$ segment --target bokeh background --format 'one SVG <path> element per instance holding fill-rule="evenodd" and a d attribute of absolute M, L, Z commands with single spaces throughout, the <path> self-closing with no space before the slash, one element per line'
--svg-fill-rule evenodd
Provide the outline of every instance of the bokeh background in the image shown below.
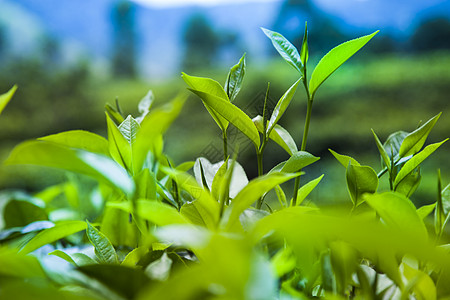
<path fill-rule="evenodd" d="M 104 105 L 118 100 L 125 114 L 137 114 L 138 101 L 151 89 L 160 105 L 181 93 L 189 94 L 180 75 L 182 71 L 191 75 L 212 77 L 223 84 L 230 67 L 246 52 L 247 70 L 242 90 L 235 103 L 253 117 L 260 113 L 267 85 L 270 81 L 270 102 L 274 105 L 287 88 L 297 79 L 297 73 L 279 57 L 259 27 L 278 31 L 299 47 L 307 20 L 309 30 L 310 72 L 321 57 L 334 46 L 349 39 L 381 30 L 374 39 L 330 78 L 317 92 L 307 150 L 322 159 L 307 170 L 306 178 L 314 178 L 324 173 L 328 174 L 312 196 L 313 201 L 331 201 L 335 198 L 346 197 L 345 171 L 329 153 L 328 148 L 354 157 L 380 171 L 380 160 L 370 129 L 374 129 L 383 142 L 392 133 L 399 130 L 412 131 L 417 125 L 442 111 L 442 116 L 429 138 L 429 142 L 436 142 L 450 136 L 450 1 L 436 0 L 341 0 L 203 1 L 150 1 L 96 0 L 84 1 L 62 0 L 0 0 L 0 92 L 5 92 L 15 84 L 19 86 L 17 93 L 0 118 L 0 160 L 4 160 L 15 145 L 24 140 L 72 129 L 83 129 L 105 135 Z M 221 133 L 198 99 L 191 95 L 181 116 L 168 132 L 165 147 L 167 153 L 178 163 L 203 155 L 213 161 L 220 160 Z M 24 189 L 32 193 L 64 179 L 66 175 L 46 169 L 26 166 L 1 166 L 0 171 L 0 189 Z M 425 162 L 422 172 L 425 179 L 413 200 L 421 204 L 435 202 L 436 186 L 436 168 L 441 168 L 444 185 L 450 181 L 450 145 L 445 144 L 431 159 Z M 280 122 L 300 144 L 306 106 L 305 92 L 299 89 L 289 110 Z M 239 160 L 250 178 L 256 176 L 256 158 L 251 144 L 234 132 L 230 134 L 231 148 L 239 146 Z M 287 157 L 282 148 L 270 144 L 264 161 L 266 171 Z"/>

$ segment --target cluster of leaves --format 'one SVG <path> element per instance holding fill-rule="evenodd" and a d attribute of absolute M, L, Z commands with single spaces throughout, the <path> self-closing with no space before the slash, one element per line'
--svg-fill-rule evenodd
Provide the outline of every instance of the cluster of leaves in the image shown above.
<path fill-rule="evenodd" d="M 215 164 L 202 157 L 176 166 L 164 152 L 163 134 L 180 113 L 186 98 L 181 96 L 161 107 L 152 108 L 153 95 L 150 91 L 139 104 L 140 117 L 122 116 L 120 108 L 106 105 L 107 139 L 92 133 L 78 130 L 65 132 L 21 143 L 12 152 L 6 164 L 31 164 L 62 169 L 93 178 L 95 183 L 87 192 L 81 178 L 72 176 L 66 183 L 51 187 L 35 195 L 4 193 L 7 203 L 3 206 L 4 230 L 0 232 L 0 298 L 91 299 L 304 299 L 322 297 L 332 299 L 431 299 L 450 297 L 450 266 L 449 245 L 443 245 L 445 228 L 450 216 L 450 185 L 443 189 L 439 174 L 437 203 L 416 209 L 409 198 L 420 183 L 420 164 L 445 141 L 424 147 L 427 137 L 440 115 L 434 117 L 411 133 L 395 132 L 383 144 L 373 132 L 382 160 L 382 170 L 377 174 L 371 167 L 362 165 L 353 158 L 329 150 L 345 168 L 348 191 L 353 205 L 333 208 L 319 207 L 305 200 L 323 176 L 301 185 L 302 170 L 320 159 L 305 151 L 313 103 L 318 88 L 334 71 L 369 41 L 376 33 L 349 41 L 334 48 L 323 57 L 307 81 L 308 41 L 306 28 L 300 52 L 280 34 L 264 29 L 280 55 L 300 73 L 299 78 L 280 99 L 270 116 L 265 108 L 262 115 L 251 118 L 232 103 L 241 89 L 245 71 L 245 55 L 229 72 L 224 87 L 212 79 L 182 75 L 190 90 L 197 95 L 222 131 L 225 158 Z M 231 123 L 255 145 L 259 176 L 249 181 L 243 168 L 235 158 L 228 155 L 227 130 Z M 292 135 L 277 123 L 288 107 L 300 83 L 304 86 L 307 97 L 307 112 L 300 151 Z M 291 157 L 264 173 L 263 152 L 270 139 L 281 146 Z M 263 201 L 270 190 L 274 190 L 280 204 L 273 208 Z M 378 182 L 384 174 L 390 185 L 390 191 L 378 191 Z M 425 219 L 435 210 L 434 233 L 426 227 Z M 281 184 L 295 179 L 291 200 Z M 0 111 L 13 95 L 13 90 L 0 97 Z"/>

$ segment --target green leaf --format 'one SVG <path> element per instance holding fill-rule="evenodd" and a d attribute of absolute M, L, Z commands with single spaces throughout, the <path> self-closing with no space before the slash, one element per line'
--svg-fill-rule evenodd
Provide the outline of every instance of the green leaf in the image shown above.
<path fill-rule="evenodd" d="M 408 198 L 415 192 L 419 185 L 421 180 L 420 169 L 419 167 L 415 169 L 410 173 L 401 181 L 399 183 L 395 188 L 395 192 L 396 191 L 403 194 Z"/>
<path fill-rule="evenodd" d="M 294 96 L 299 83 L 302 79 L 298 79 L 284 94 L 280 99 L 277 104 L 273 111 L 267 126 L 267 135 L 271 136 L 270 135 L 270 134 L 274 127 L 278 122 L 286 110 L 291 101 Z"/>
<path fill-rule="evenodd" d="M 74 261 L 70 255 L 61 250 L 57 250 L 59 249 L 53 251 L 47 254 L 49 255 L 53 255 L 61 258 L 73 265 L 76 266 L 77 266 L 76 262 Z"/>
<path fill-rule="evenodd" d="M 137 220 L 131 217 L 131 210 L 126 212 L 117 208 L 112 205 L 117 202 L 108 201 L 102 215 L 101 228 L 103 234 L 108 238 L 112 245 L 117 246 L 125 247 L 129 247 L 133 248 L 139 243 L 140 233 L 135 221 Z M 121 203 L 127 204 L 130 202 L 122 202 Z"/>
<path fill-rule="evenodd" d="M 134 176 L 134 180 L 136 185 L 136 189 L 135 198 L 138 198 L 154 200 L 157 198 L 157 185 L 156 178 L 154 173 L 149 171 L 149 169 L 143 169 L 140 173 Z"/>
<path fill-rule="evenodd" d="M 192 201 L 194 202 L 189 202 L 184 204 L 181 208 L 180 211 L 181 215 L 182 215 L 189 220 L 192 224 L 207 227 L 207 222 L 209 221 L 203 217 L 206 213 L 202 208 L 200 205 L 196 205 L 196 201 Z"/>
<path fill-rule="evenodd" d="M 17 87 L 15 84 L 7 93 L 3 94 L 0 95 L 0 115 L 4 109 L 9 102 L 13 96 L 17 89 Z"/>
<path fill-rule="evenodd" d="M 353 165 L 349 163 L 346 174 L 347 182 L 347 186 L 353 203 L 355 207 L 362 203 L 364 201 L 362 196 L 366 193 L 375 193 L 377 189 L 378 185 L 378 178 L 376 173 L 371 167 L 367 166 L 361 166 Z"/>
<path fill-rule="evenodd" d="M 107 114 L 109 114 L 110 118 L 111 118 L 114 120 L 115 124 L 119 124 L 123 122 L 124 120 L 123 116 L 112 106 L 110 104 L 106 104 L 105 107 Z"/>
<path fill-rule="evenodd" d="M 28 164 L 37 165 L 62 169 L 90 176 L 102 182 L 106 182 L 128 194 L 134 193 L 134 184 L 132 180 L 128 175 L 125 170 L 118 165 L 108 157 L 80 150 L 69 148 L 45 141 L 27 141 L 20 144 L 14 148 L 9 157 L 5 162 L 7 164 Z"/>
<path fill-rule="evenodd" d="M 420 127 L 406 136 L 401 145 L 399 152 L 399 157 L 404 157 L 415 154 L 420 151 L 426 140 L 430 132 L 439 118 L 442 113 L 435 116 Z"/>
<path fill-rule="evenodd" d="M 272 189 L 276 186 L 289 180 L 299 175 L 297 172 L 293 174 L 287 173 L 274 172 L 257 178 L 249 182 L 249 184 L 232 200 L 231 206 L 228 210 L 230 213 L 228 220 L 226 224 L 228 229 L 233 228 L 235 224 L 239 219 L 240 214 L 251 205 L 258 199 L 263 195 Z"/>
<path fill-rule="evenodd" d="M 239 92 L 240 91 L 243 80 L 245 73 L 245 52 L 244 54 L 239 61 L 238 64 L 234 65 L 230 70 L 228 74 L 227 79 L 225 83 L 225 91 L 227 94 L 231 102 L 233 102 Z"/>
<path fill-rule="evenodd" d="M 378 149 L 381 157 L 382 158 L 385 165 L 388 169 L 389 171 L 391 167 L 391 163 L 388 155 L 383 145 L 376 134 L 372 128 L 371 130 L 372 132 Z"/>
<path fill-rule="evenodd" d="M 347 291 L 348 286 L 352 281 L 352 276 L 356 271 L 359 264 L 360 258 L 356 250 L 352 246 L 347 243 L 340 241 L 335 241 L 330 244 L 331 251 L 330 254 L 331 263 L 334 274 L 335 280 L 336 280 L 337 290 L 339 294 L 343 294 Z"/>
<path fill-rule="evenodd" d="M 264 28 L 261 28 L 266 36 L 271 40 L 273 45 L 278 52 L 286 62 L 287 62 L 299 72 L 303 75 L 303 70 L 304 66 L 302 62 L 301 58 L 296 47 L 289 42 L 285 37 L 278 33 Z"/>
<path fill-rule="evenodd" d="M 47 214 L 43 208 L 36 205 L 30 202 L 23 200 L 15 199 L 11 199 L 3 208 L 3 212 L 4 228 L 20 227 L 25 226 L 35 221 L 48 220 Z"/>
<path fill-rule="evenodd" d="M 403 141 L 408 134 L 408 133 L 403 131 L 399 131 L 390 135 L 387 139 L 383 145 L 384 148 L 388 155 L 391 159 L 397 158 L 400 150 L 401 145 Z"/>
<path fill-rule="evenodd" d="M 137 212 L 140 217 L 151 222 L 156 225 L 163 226 L 173 224 L 186 224 L 191 223 L 173 207 L 156 200 L 139 200 L 136 202 Z M 131 213 L 131 206 L 129 202 L 121 202 L 117 203 L 109 203 L 108 206 L 120 209 L 126 212 Z"/>
<path fill-rule="evenodd" d="M 26 244 L 20 251 L 20 253 L 29 253 L 43 246 L 56 241 L 63 238 L 75 233 L 86 229 L 86 223 L 82 221 L 64 221 L 56 223 L 54 227 L 46 229 L 39 233 Z"/>
<path fill-rule="evenodd" d="M 280 126 L 281 125 L 276 124 L 273 129 L 270 133 L 269 138 L 279 145 L 290 155 L 298 151 L 297 146 L 295 142 L 292 137 L 287 130 Z M 259 115 L 252 119 L 252 120 L 260 133 L 264 132 L 263 120 L 262 116 Z"/>
<path fill-rule="evenodd" d="M 37 258 L 33 256 L 29 255 L 24 255 L 27 253 L 17 253 L 17 251 L 8 247 L 0 247 L 0 276 L 2 279 L 2 293 L 6 287 L 6 282 L 3 280 L 8 277 L 23 278 L 30 281 L 35 278 L 45 278 L 46 275 L 39 262 Z M 3 292 L 1 295 L 4 296 Z"/>
<path fill-rule="evenodd" d="M 360 166 L 359 162 L 357 161 L 353 158 L 349 156 L 339 154 L 336 152 L 330 149 L 328 149 L 339 162 L 343 166 L 346 168 L 348 167 L 349 163 L 350 163 L 355 166 Z"/>
<path fill-rule="evenodd" d="M 133 144 L 136 138 L 137 133 L 139 130 L 140 126 L 138 122 L 130 115 L 119 125 L 119 127 L 118 128 L 127 141 L 129 145 Z"/>
<path fill-rule="evenodd" d="M 426 227 L 418 214 L 414 205 L 410 200 L 403 195 L 395 192 L 385 192 L 387 193 L 369 195 L 365 198 L 367 203 L 375 210 L 388 227 L 392 230 L 400 230 L 401 233 L 417 239 L 417 243 L 425 242 L 428 236 Z"/>
<path fill-rule="evenodd" d="M 142 121 L 145 117 L 150 111 L 150 109 L 153 104 L 155 100 L 154 94 L 153 94 L 152 90 L 149 90 L 147 94 L 141 99 L 138 105 L 138 110 L 141 115 L 135 120 L 139 123 L 143 122 Z M 123 121 L 119 123 L 119 124 L 123 122 Z"/>
<path fill-rule="evenodd" d="M 403 269 L 403 273 L 406 279 L 413 284 L 412 289 L 414 292 L 414 298 L 418 300 L 427 300 L 438 299 L 437 297 L 436 286 L 430 276 L 423 272 L 415 269 L 411 267 L 406 263 L 402 263 Z"/>
<path fill-rule="evenodd" d="M 87 131 L 81 130 L 72 130 L 51 135 L 39 138 L 37 139 L 58 144 L 72 148 L 80 149 L 91 152 L 102 154 L 108 156 L 110 155 L 108 141 L 101 136 Z"/>
<path fill-rule="evenodd" d="M 122 265 L 102 264 L 97 264 L 93 265 L 88 265 L 77 268 L 77 270 L 87 275 L 97 281 L 98 281 L 121 296 L 116 299 L 137 299 L 138 293 L 146 286 L 150 283 L 150 279 L 145 274 L 143 270 Z"/>
<path fill-rule="evenodd" d="M 132 172 L 132 150 L 128 142 L 120 130 L 116 125 L 111 119 L 108 114 L 106 114 L 107 120 L 108 135 L 109 151 L 112 158 L 125 169 Z"/>
<path fill-rule="evenodd" d="M 400 170 L 395 179 L 394 183 L 394 187 L 396 187 L 403 180 L 415 169 L 429 156 L 436 150 L 445 142 L 449 139 L 445 139 L 444 141 L 437 143 L 428 145 L 428 146 L 414 156 L 408 161 L 405 164 Z"/>
<path fill-rule="evenodd" d="M 309 153 L 305 151 L 299 151 L 295 153 L 286 161 L 286 162 L 283 167 L 282 166 L 281 172 L 288 173 L 292 173 L 297 172 L 307 166 L 319 160 L 321 158 L 317 157 L 316 157 Z"/>
<path fill-rule="evenodd" d="M 302 63 L 305 67 L 306 69 L 306 65 L 309 57 L 308 43 L 308 39 L 307 22 L 305 22 L 305 29 L 302 43 L 300 55 Z"/>
<path fill-rule="evenodd" d="M 258 131 L 250 118 L 239 108 L 228 101 L 213 95 L 209 94 L 200 91 L 194 90 L 190 90 L 199 96 L 207 105 L 211 107 L 219 114 L 232 124 L 249 138 L 253 143 L 257 149 L 259 149 L 260 143 L 260 137 Z"/>
<path fill-rule="evenodd" d="M 173 122 L 179 115 L 186 100 L 186 96 L 179 96 L 161 107 L 155 108 L 149 113 L 146 116 L 141 123 L 132 150 L 134 172 L 139 173 L 142 169 L 146 160 L 149 151 L 152 151 L 155 156 L 159 158 L 162 147 L 162 136 Z"/>
<path fill-rule="evenodd" d="M 87 229 L 86 233 L 90 242 L 94 246 L 96 255 L 100 262 L 106 264 L 118 264 L 119 261 L 115 250 L 111 243 L 105 235 L 98 230 L 87 221 Z"/>
<path fill-rule="evenodd" d="M 182 72 L 182 78 L 189 86 L 193 90 L 199 91 L 209 95 L 215 96 L 220 98 L 228 102 L 230 101 L 228 97 L 227 93 L 218 82 L 208 78 L 190 76 Z M 228 128 L 228 121 L 212 107 L 201 97 L 205 107 L 223 132 Z"/>
<path fill-rule="evenodd" d="M 433 204 L 425 205 L 421 207 L 416 210 L 419 217 L 423 220 L 435 209 L 436 205 L 436 203 L 431 203 Z"/>
<path fill-rule="evenodd" d="M 320 182 L 324 176 L 325 175 L 321 175 L 321 176 L 311 181 L 304 185 L 298 190 L 297 195 L 297 205 L 301 205 L 301 204 L 306 198 L 314 189 Z"/>
<path fill-rule="evenodd" d="M 216 199 L 219 199 L 220 197 L 225 191 L 221 191 L 224 187 L 224 181 L 226 181 L 226 177 L 228 166 L 228 159 L 226 162 L 222 163 L 222 164 L 215 174 L 211 185 L 211 192 L 212 196 Z M 228 185 L 227 198 L 229 195 L 230 188 Z M 248 180 L 247 178 L 247 182 L 248 184 Z"/>
<path fill-rule="evenodd" d="M 313 99 L 316 91 L 323 82 L 346 61 L 352 56 L 368 42 L 378 31 L 372 33 L 372 34 L 348 41 L 337 46 L 328 52 L 319 62 L 312 73 L 311 78 L 309 84 L 309 90 L 311 95 L 311 99 Z"/>

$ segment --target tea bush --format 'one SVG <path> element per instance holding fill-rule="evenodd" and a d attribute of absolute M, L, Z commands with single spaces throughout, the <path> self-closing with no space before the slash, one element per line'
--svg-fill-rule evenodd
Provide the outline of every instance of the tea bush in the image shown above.
<path fill-rule="evenodd" d="M 280 98 L 272 112 L 268 112 L 266 96 L 262 115 L 250 117 L 233 103 L 241 88 L 245 75 L 245 55 L 230 69 L 224 87 L 212 79 L 183 74 L 182 78 L 202 103 L 217 125 L 223 140 L 222 160 L 212 162 L 203 157 L 176 165 L 164 152 L 164 134 L 182 110 L 186 97 L 181 95 L 159 107 L 153 107 L 154 97 L 150 91 L 139 103 L 139 117 L 123 116 L 119 106 L 106 105 L 107 138 L 82 130 L 67 131 L 20 143 L 11 153 L 5 164 L 30 164 L 66 170 L 72 172 L 66 182 L 48 188 L 34 195 L 17 192 L 3 192 L 3 229 L 0 233 L 0 299 L 304 299 L 315 298 L 338 299 L 440 299 L 450 298 L 450 258 L 446 227 L 450 214 L 450 185 L 443 187 L 438 171 L 437 198 L 433 204 L 416 208 L 410 199 L 421 181 L 420 167 L 423 161 L 437 150 L 446 140 L 426 145 L 426 140 L 441 114 L 435 116 L 411 132 L 398 131 L 390 135 L 384 143 L 371 131 L 383 165 L 377 173 L 372 167 L 360 164 L 355 158 L 329 150 L 343 168 L 349 195 L 348 205 L 321 208 L 307 199 L 326 174 L 307 182 L 301 179 L 308 167 L 320 159 L 306 151 L 313 105 L 317 90 L 331 74 L 375 36 L 376 32 L 344 43 L 334 48 L 321 59 L 308 79 L 308 35 L 306 27 L 300 52 L 279 33 L 263 29 L 279 53 L 298 73 L 298 78 Z M 300 85 L 306 92 L 306 113 L 304 130 L 299 151 L 296 140 L 279 123 Z M 228 140 L 232 126 L 241 132 L 256 149 L 258 177 L 250 180 L 237 160 L 237 151 L 230 151 Z M 263 165 L 266 144 L 276 142 L 290 157 L 268 170 Z M 14 88 L 0 97 L 0 112 L 14 94 Z M 266 203 L 266 195 L 275 190 L 278 205 Z M 294 181 L 292 199 L 284 183 Z M 384 191 L 378 185 L 383 178 L 388 184 Z M 428 221 L 434 210 L 434 224 Z"/>

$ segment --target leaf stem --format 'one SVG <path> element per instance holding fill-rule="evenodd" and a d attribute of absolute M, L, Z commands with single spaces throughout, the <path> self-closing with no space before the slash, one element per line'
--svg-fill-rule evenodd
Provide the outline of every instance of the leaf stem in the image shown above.
<path fill-rule="evenodd" d="M 302 81 L 306 91 L 308 101 L 307 104 L 307 109 L 305 122 L 302 141 L 301 147 L 300 151 L 305 151 L 309 130 L 310 122 L 312 113 L 313 97 L 312 99 L 307 85 L 306 70 L 305 72 Z M 292 206 L 296 206 L 297 198 L 297 194 L 300 184 L 300 176 L 299 176 L 295 178 L 294 191 L 293 195 Z M 302 170 L 298 170 L 299 173 Z"/>

